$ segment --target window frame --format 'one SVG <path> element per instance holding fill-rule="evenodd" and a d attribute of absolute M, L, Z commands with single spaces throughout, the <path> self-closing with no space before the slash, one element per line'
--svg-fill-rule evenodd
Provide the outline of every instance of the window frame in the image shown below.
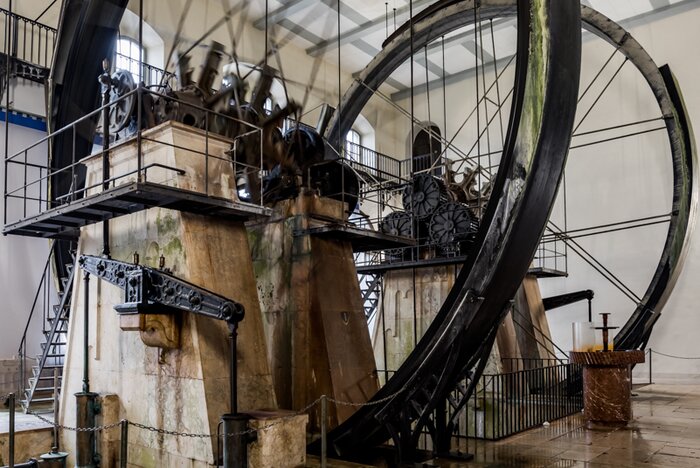
<path fill-rule="evenodd" d="M 135 83 L 139 83 L 143 78 L 143 65 L 145 62 L 145 48 L 139 46 L 139 42 L 127 36 L 117 36 L 114 52 L 114 68 L 126 70 L 132 74 Z M 122 51 L 122 44 L 128 44 L 128 54 Z"/>

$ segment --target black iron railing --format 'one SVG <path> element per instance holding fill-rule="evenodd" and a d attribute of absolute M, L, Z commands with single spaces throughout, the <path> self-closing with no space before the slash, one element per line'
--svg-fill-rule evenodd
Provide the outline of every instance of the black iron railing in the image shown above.
<path fill-rule="evenodd" d="M 0 19 L 4 24 L 3 34 L 0 38 L 0 51 L 7 53 L 12 57 L 26 63 L 50 69 L 52 63 L 57 34 L 56 29 L 4 9 L 0 9 Z"/>
<path fill-rule="evenodd" d="M 3 221 L 5 225 L 30 217 L 39 215 L 60 205 L 70 203 L 89 194 L 99 193 L 105 188 L 111 188 L 134 179 L 140 182 L 165 183 L 164 180 L 176 173 L 183 173 L 182 168 L 164 167 L 159 164 L 149 164 L 144 161 L 142 146 L 146 144 L 169 146 L 201 158 L 204 164 L 203 193 L 211 196 L 214 180 L 221 175 L 215 173 L 210 169 L 217 161 L 233 165 L 234 173 L 238 175 L 261 171 L 262 161 L 254 166 L 231 160 L 228 156 L 217 154 L 210 150 L 210 142 L 221 137 L 209 130 L 215 119 L 248 126 L 247 132 L 230 141 L 234 149 L 239 139 L 253 133 L 261 132 L 260 128 L 239 120 L 190 103 L 178 101 L 173 97 L 140 87 L 142 93 L 174 102 L 201 113 L 204 117 L 205 151 L 199 151 L 192 148 L 181 148 L 170 143 L 137 133 L 132 138 L 137 144 L 137 168 L 132 171 L 111 174 L 110 178 L 83 186 L 77 183 L 77 173 L 84 168 L 83 158 L 90 154 L 78 154 L 75 150 L 71 156 L 71 163 L 59 168 L 51 168 L 46 161 L 45 145 L 52 145 L 54 139 L 61 135 L 66 135 L 70 138 L 75 138 L 81 125 L 101 115 L 104 110 L 113 106 L 126 99 L 138 99 L 139 89 L 132 90 L 106 106 L 102 106 L 68 125 L 51 133 L 35 142 L 31 145 L 5 158 L 5 171 L 6 179 L 4 195 L 5 212 Z M 74 182 L 66 194 L 56 200 L 50 197 L 47 188 L 50 181 L 59 176 L 68 178 Z M 102 149 L 95 147 L 92 154 L 102 154 Z M 190 174 L 191 178 L 198 174 Z M 103 164 L 109 163 L 103 160 Z"/>
<path fill-rule="evenodd" d="M 460 411 L 452 437 L 452 447 L 463 447 L 465 439 L 499 440 L 542 425 L 580 412 L 583 407 L 582 367 L 576 364 L 558 363 L 558 364 L 510 372 L 482 375 L 466 405 Z M 431 450 L 430 439 L 426 432 L 421 443 L 423 449 Z M 385 382 L 394 372 L 392 371 L 379 371 L 380 381 Z M 456 401 L 463 396 L 459 390 L 455 390 L 452 396 Z M 451 407 L 448 411 L 448 418 L 452 418 Z M 549 359 L 539 360 L 546 363 Z M 523 364 L 527 361 L 519 358 Z M 559 362 L 558 358 L 551 361 Z"/>
<path fill-rule="evenodd" d="M 140 76 L 134 76 L 134 79 L 142 81 L 147 86 L 168 85 L 172 88 L 177 88 L 177 84 L 175 81 L 175 75 L 172 73 L 144 62 L 140 63 L 139 60 L 120 53 L 115 53 L 112 69 L 121 68 L 129 71 L 138 70 Z"/>
<path fill-rule="evenodd" d="M 402 161 L 355 143 L 346 142 L 343 150 L 343 157 L 347 160 L 349 165 L 359 172 L 367 175 L 379 181 L 384 181 L 393 179 L 398 180 L 404 178 L 408 173 L 402 172 Z"/>
<path fill-rule="evenodd" d="M 483 375 L 477 388 L 460 418 L 459 431 L 455 438 L 475 438 L 493 440 L 498 440 L 561 418 L 580 412 L 583 406 L 581 366 L 573 364 L 561 364 L 507 373 Z"/>

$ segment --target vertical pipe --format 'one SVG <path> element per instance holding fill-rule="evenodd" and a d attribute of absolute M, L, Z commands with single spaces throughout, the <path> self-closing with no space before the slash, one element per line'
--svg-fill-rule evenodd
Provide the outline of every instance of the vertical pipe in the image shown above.
<path fill-rule="evenodd" d="M 653 383 L 652 380 L 652 357 L 653 351 L 650 347 L 649 352 L 649 383 L 650 385 Z"/>
<path fill-rule="evenodd" d="M 53 383 L 54 389 L 53 393 L 54 403 L 54 423 L 59 421 L 59 397 L 58 386 L 58 368 L 54 368 Z M 59 438 L 58 427 L 54 425 L 53 430 L 53 446 L 57 451 L 59 447 Z"/>
<path fill-rule="evenodd" d="M 8 213 L 7 200 L 8 163 L 7 159 L 9 156 L 9 110 L 10 78 L 9 53 L 9 32 L 10 16 L 12 12 L 12 0 L 9 0 L 9 14 L 5 16 L 6 19 L 5 24 L 6 42 L 5 46 L 6 62 L 5 91 L 6 102 L 5 109 L 5 140 L 4 144 L 5 148 L 5 161 L 4 184 L 4 200 L 5 204 L 4 215 L 4 224 L 7 224 L 7 211 Z"/>
<path fill-rule="evenodd" d="M 9 467 L 14 468 L 15 445 L 15 404 L 16 406 L 15 398 L 15 394 L 11 393 L 8 400 L 9 408 L 9 439 L 8 446 L 9 452 L 8 456 L 9 460 Z"/>
<path fill-rule="evenodd" d="M 105 58 L 102 63 L 103 67 L 103 73 L 100 79 L 103 88 L 102 105 L 104 106 L 102 118 L 103 122 L 103 140 L 102 163 L 103 190 L 109 189 L 110 167 L 109 155 L 110 141 L 109 123 L 110 117 L 109 107 L 111 88 L 110 65 L 109 60 Z M 102 255 L 108 258 L 110 257 L 109 236 L 109 221 L 105 220 L 102 224 L 103 244 Z"/>
<path fill-rule="evenodd" d="M 128 420 L 123 420 L 121 424 L 120 452 L 120 468 L 127 468 L 128 448 Z M 218 438 L 217 443 L 218 445 Z"/>
<path fill-rule="evenodd" d="M 142 172 L 143 163 L 142 146 L 142 117 L 143 89 L 141 85 L 141 80 L 137 85 L 137 182 L 142 182 L 144 178 Z M 142 70 L 143 64 L 143 0 L 139 0 L 139 26 L 138 30 L 139 48 L 139 70 Z"/>
<path fill-rule="evenodd" d="M 28 152 L 26 149 L 24 152 L 24 179 L 23 194 L 24 198 L 23 203 L 23 215 L 26 219 L 27 215 L 27 190 L 28 186 L 27 182 L 28 172 Z M 8 121 L 9 119 L 9 111 L 8 113 Z"/>
<path fill-rule="evenodd" d="M 492 416 L 492 439 L 495 439 L 495 426 L 496 414 L 495 391 L 495 382 L 496 376 L 493 376 L 491 382 L 491 394 Z"/>
<path fill-rule="evenodd" d="M 209 112 L 208 109 L 205 113 L 205 194 L 209 197 Z"/>
<path fill-rule="evenodd" d="M 337 27 L 338 31 L 337 36 L 337 47 L 338 55 L 337 59 L 338 75 L 338 106 L 337 108 L 338 122 L 342 122 L 341 115 L 342 117 L 342 95 L 341 72 L 341 5 L 341 1 L 337 0 Z M 341 138 L 344 135 L 339 135 L 338 142 L 337 152 L 340 156 L 343 145 Z"/>
<path fill-rule="evenodd" d="M 588 302 L 588 321 L 591 322 L 592 322 L 592 301 L 589 297 Z"/>
<path fill-rule="evenodd" d="M 78 185 L 76 182 L 78 180 L 75 171 L 75 123 L 71 127 L 72 144 L 71 161 L 71 187 L 73 187 L 73 193 L 69 195 L 68 199 L 71 201 L 75 200 L 75 195 Z M 46 207 L 49 208 L 48 201 Z M 48 195 L 46 198 L 49 199 Z"/>
<path fill-rule="evenodd" d="M 90 274 L 86 272 L 84 274 L 84 317 L 83 340 L 83 384 L 82 389 L 83 393 L 89 393 L 89 323 L 89 288 Z"/>
<path fill-rule="evenodd" d="M 231 331 L 230 348 L 230 412 L 234 415 L 238 413 L 237 408 L 237 353 L 236 349 L 237 339 L 237 325 L 233 324 L 229 326 Z"/>
<path fill-rule="evenodd" d="M 321 468 L 327 468 L 327 406 L 327 399 L 326 395 L 322 395 L 321 398 Z"/>

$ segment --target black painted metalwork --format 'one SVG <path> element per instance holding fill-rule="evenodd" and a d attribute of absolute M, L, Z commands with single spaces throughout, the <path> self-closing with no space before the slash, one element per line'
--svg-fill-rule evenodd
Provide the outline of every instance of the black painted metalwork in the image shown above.
<path fill-rule="evenodd" d="M 224 430 L 223 449 L 224 466 L 228 468 L 247 468 L 247 445 L 255 440 L 255 435 L 247 432 L 249 416 L 238 413 L 237 396 L 237 366 L 236 345 L 238 324 L 244 319 L 244 305 L 178 278 L 164 270 L 160 270 L 138 264 L 138 257 L 133 264 L 95 256 L 84 255 L 79 258 L 79 265 L 84 271 L 125 290 L 125 303 L 113 306 L 119 314 L 161 314 L 185 312 L 225 321 L 230 329 L 230 412 L 222 416 Z"/>
<path fill-rule="evenodd" d="M 569 293 L 567 293 L 560 295 L 543 298 L 542 302 L 545 310 L 550 310 L 584 300 L 591 301 L 594 297 L 594 292 L 591 290 L 583 290 Z"/>
<path fill-rule="evenodd" d="M 450 295 L 424 336 L 399 370 L 373 398 L 378 404 L 361 408 L 346 422 L 329 434 L 332 452 L 337 456 L 355 459 L 389 438 L 393 439 L 401 459 L 410 460 L 415 453 L 417 439 L 425 428 L 443 450 L 454 426 L 452 421 L 440 422 L 433 418 L 434 410 L 445 405 L 445 398 L 466 375 L 474 382 L 484 365 L 494 334 L 508 303 L 526 272 L 549 213 L 564 165 L 575 113 L 580 61 L 579 2 L 547 2 L 537 5 L 526 2 L 518 2 L 518 55 L 514 101 L 503 160 L 494 184 L 492 200 L 482 221 L 483 227 Z M 392 71 L 410 57 L 409 42 L 414 42 L 417 49 L 468 22 L 475 4 L 470 1 L 439 2 L 438 12 L 414 19 L 412 30 L 395 35 L 361 75 L 343 99 L 343 115 L 335 117 L 327 134 L 331 145 L 344 135 L 373 92 Z M 486 19 L 515 11 L 499 2 L 481 1 L 480 17 Z M 533 50 L 545 51 L 535 59 L 527 54 Z M 473 385 L 468 385 L 463 395 L 473 392 Z M 458 409 L 465 402 L 464 398 L 454 403 Z"/>
<path fill-rule="evenodd" d="M 200 192 L 195 192 L 150 182 L 135 182 L 118 186 L 67 205 L 54 208 L 32 217 L 5 226 L 3 233 L 35 237 L 76 240 L 79 234 L 80 227 L 114 218 L 153 207 L 160 207 L 206 215 L 231 219 L 244 220 L 251 217 L 269 215 L 269 209 L 247 203 L 240 203 L 220 198 L 210 197 Z M 142 169 L 147 170 L 152 167 L 160 167 L 181 174 L 185 172 L 180 169 L 152 163 Z"/>
<path fill-rule="evenodd" d="M 446 187 L 442 180 L 429 174 L 418 174 L 413 179 L 411 183 L 405 187 L 402 196 L 403 205 L 405 210 L 412 213 L 417 219 L 426 219 L 433 215 L 439 206 L 449 200 Z"/>
<path fill-rule="evenodd" d="M 230 325 L 239 323 L 244 318 L 244 309 L 241 304 L 180 279 L 166 272 L 145 266 L 92 256 L 84 255 L 79 258 L 79 267 L 95 276 L 119 287 L 125 291 L 125 303 L 114 307 L 119 314 L 172 313 L 178 311 L 189 312 L 225 321 Z"/>

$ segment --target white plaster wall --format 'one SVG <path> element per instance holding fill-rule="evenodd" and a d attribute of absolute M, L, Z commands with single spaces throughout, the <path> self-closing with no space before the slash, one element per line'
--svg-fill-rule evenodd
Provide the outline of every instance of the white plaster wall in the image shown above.
<path fill-rule="evenodd" d="M 640 138 L 632 138 L 609 144 L 572 151 L 567 168 L 567 203 L 570 229 L 669 212 L 671 204 L 671 170 L 666 158 L 669 146 L 664 132 L 657 132 Z M 691 60 L 693 44 L 699 44 L 700 34 L 696 26 L 700 20 L 700 9 L 696 8 L 683 14 L 656 20 L 647 24 L 628 29 L 659 65 L 668 63 L 679 81 L 692 122 L 700 122 L 700 88 L 697 84 L 697 60 Z M 614 273 L 638 295 L 642 296 L 653 274 L 666 234 L 667 224 L 581 239 L 580 243 Z M 696 332 L 700 327 L 700 316 L 695 312 L 700 293 L 694 284 L 700 275 L 699 237 L 694 234 L 687 263 L 652 335 L 649 347 L 664 353 L 687 357 L 700 356 L 700 343 L 696 338 Z M 589 288 L 595 291 L 593 313 L 611 312 L 615 325 L 623 325 L 636 306 L 576 255 L 569 254 L 569 277 L 565 279 L 545 279 L 541 281 L 543 296 Z M 626 67 L 596 108 L 594 125 L 598 127 L 653 116 L 649 90 Z M 548 316 L 553 335 L 564 349 L 571 348 L 571 322 L 586 319 L 587 308 L 584 302 L 549 312 Z M 700 361 L 654 356 L 654 373 L 658 379 L 696 378 L 700 376 Z M 584 44 L 584 84 L 595 68 L 588 65 L 606 57 L 598 40 Z M 647 366 L 638 366 L 635 371 L 638 376 L 645 376 Z"/>
<path fill-rule="evenodd" d="M 662 131 L 608 143 L 571 150 L 566 172 L 568 228 L 574 229 L 662 214 L 670 212 L 672 179 L 667 134 Z M 695 7 L 676 15 L 656 18 L 627 28 L 659 65 L 669 63 L 681 86 L 692 122 L 700 123 L 700 87 L 697 83 L 698 65 L 696 45 L 700 43 L 700 7 Z M 579 243 L 616 275 L 639 296 L 643 295 L 656 267 L 666 234 L 667 224 L 578 239 Z M 700 289 L 696 285 L 700 271 L 700 236 L 695 234 L 686 266 L 652 336 L 650 347 L 661 352 L 682 356 L 700 357 L 700 341 L 695 338 L 700 325 Z M 577 132 L 581 132 L 661 116 L 647 85 L 633 67 L 627 63 Z M 568 259 L 569 278 L 541 279 L 542 297 L 591 288 L 595 293 L 593 313 L 611 312 L 615 325 L 623 325 L 636 305 L 577 256 L 570 253 Z M 447 125 L 446 138 L 451 138 L 474 103 L 475 79 L 468 79 L 448 87 Z M 571 349 L 571 322 L 587 319 L 587 304 L 583 302 L 548 312 L 548 318 L 553 338 L 564 349 Z M 587 85 L 613 51 L 608 44 L 589 35 L 583 44 L 582 89 Z M 672 359 L 654 355 L 654 373 L 659 378 L 700 378 L 700 360 Z M 410 131 L 409 120 L 395 114 L 392 118 L 381 118 L 396 131 L 386 140 L 399 155 Z M 577 120 L 581 118 L 622 60 L 616 58 L 579 106 Z M 430 116 L 444 130 L 441 88 L 431 93 Z M 473 121 L 455 138 L 455 145 L 465 151 L 474 140 L 476 127 Z M 414 101 L 415 119 L 427 121 L 428 111 L 425 95 L 418 95 Z M 561 193 L 551 219 L 563 226 L 563 197 Z M 573 145 L 579 144 L 619 133 L 575 138 Z M 646 126 L 630 127 L 632 131 L 663 126 L 661 121 Z M 509 90 L 513 75 L 506 73 L 502 79 Z M 491 135 L 492 150 L 499 147 L 498 136 Z M 377 133 L 378 147 L 384 145 L 382 132 Z M 644 376 L 646 366 L 637 366 L 636 373 Z M 398 103 L 410 110 L 410 99 Z M 481 151 L 485 152 L 486 142 L 484 138 Z M 486 85 L 493 79 L 487 74 Z"/>
<path fill-rule="evenodd" d="M 0 299 L 0 359 L 8 359 L 16 356 L 24 328 L 49 250 L 49 242 L 45 240 L 13 236 L 0 236 Z M 12 154 L 43 137 L 43 132 L 12 125 L 10 126 L 9 153 Z M 38 353 L 41 335 L 40 314 L 33 322 L 30 331 L 29 353 Z M 9 170 L 8 175 L 8 186 L 17 184 L 21 176 L 17 171 Z M 22 208 L 17 204 L 9 204 L 8 215 L 19 215 Z M 4 148 L 5 138 L 5 123 L 1 122 L 0 127 L 0 147 Z M 34 154 L 37 159 L 42 151 L 45 159 L 46 146 L 42 145 Z M 5 163 L 0 168 L 0 176 L 5 180 Z M 5 203 L 0 205 L 0 212 L 4 220 Z"/>

